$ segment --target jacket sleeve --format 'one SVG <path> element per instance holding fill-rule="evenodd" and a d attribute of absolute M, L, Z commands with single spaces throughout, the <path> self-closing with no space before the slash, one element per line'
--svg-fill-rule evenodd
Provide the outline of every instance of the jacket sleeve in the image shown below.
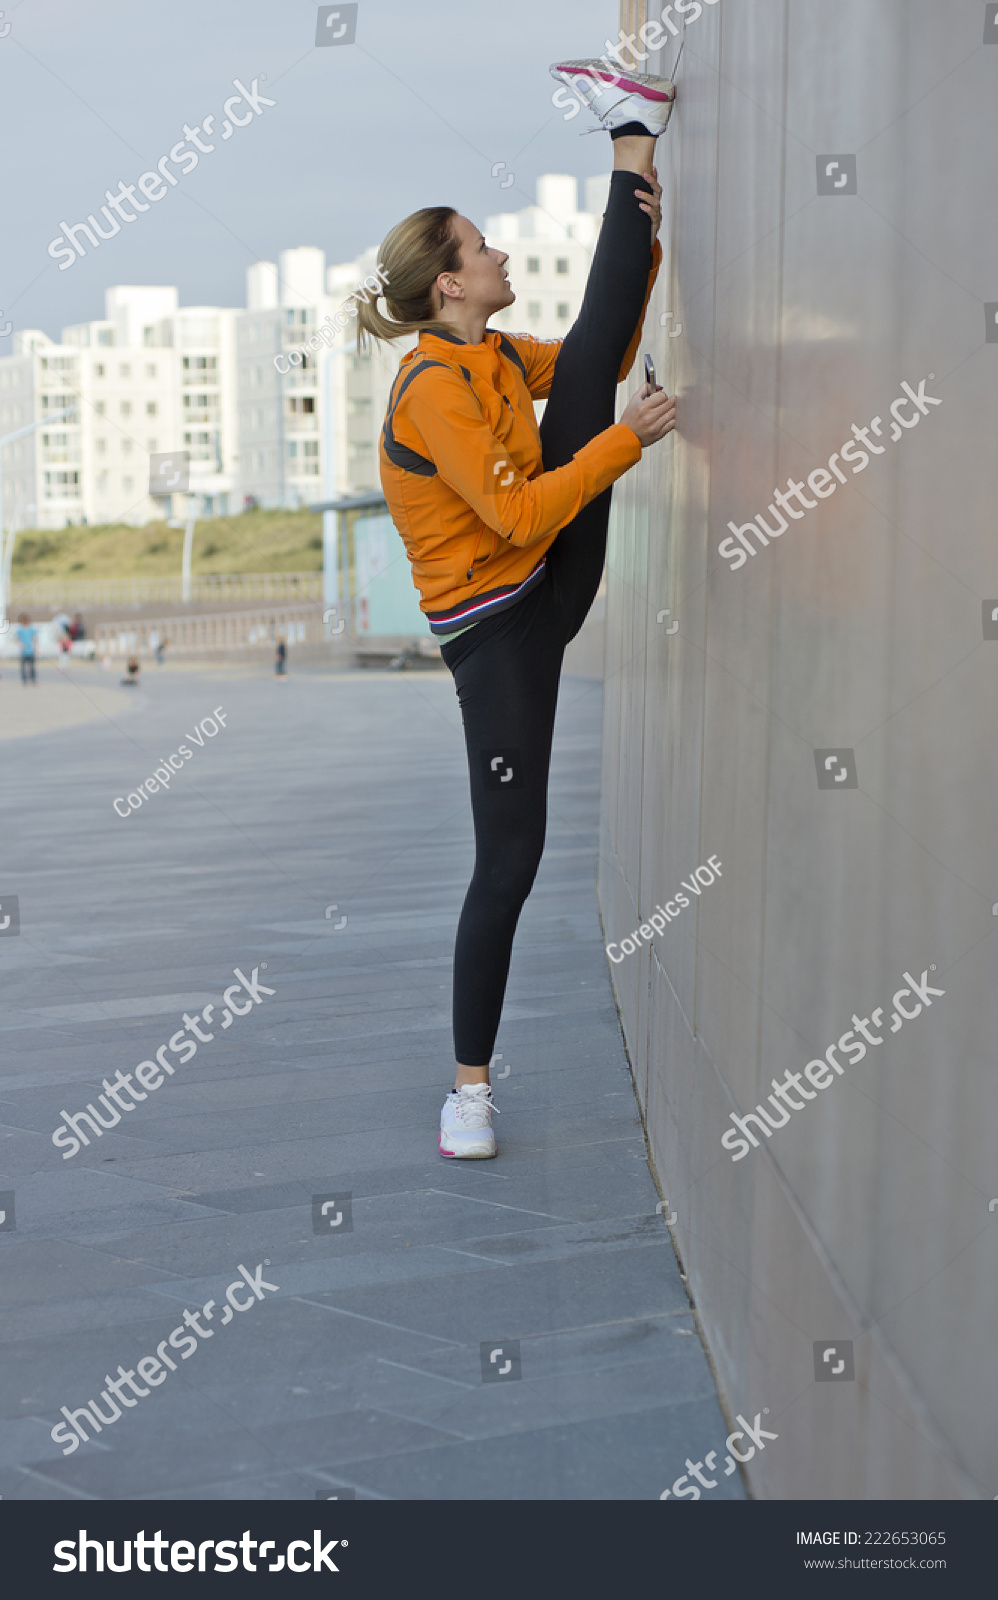
<path fill-rule="evenodd" d="M 553 380 L 555 364 L 562 345 L 562 340 L 541 340 L 525 335 L 507 335 L 524 363 L 526 384 L 532 399 L 544 399 L 549 395 Z"/>
<path fill-rule="evenodd" d="M 566 526 L 578 512 L 640 459 L 642 447 L 636 435 L 626 424 L 614 423 L 578 451 L 566 466 L 529 478 L 513 467 L 486 421 L 470 387 L 457 374 L 435 370 L 407 392 L 393 422 L 397 434 L 401 418 L 419 438 L 415 447 L 432 460 L 442 480 L 474 510 L 484 524 L 517 547 L 525 547 Z"/>

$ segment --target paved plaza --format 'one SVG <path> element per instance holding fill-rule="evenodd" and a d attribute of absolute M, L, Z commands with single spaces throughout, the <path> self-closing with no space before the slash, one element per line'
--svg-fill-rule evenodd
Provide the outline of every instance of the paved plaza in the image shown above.
<path fill-rule="evenodd" d="M 145 671 L 137 693 L 83 664 L 57 690 L 82 709 L 3 743 L 1 911 L 17 896 L 20 930 L 0 937 L 3 988 L 0 1186 L 2 1256 L 0 1494 L 8 1499 L 655 1499 L 728 1433 L 653 1181 L 608 977 L 595 890 L 601 707 L 598 681 L 566 678 L 554 754 L 547 853 L 520 928 L 494 1074 L 500 1154 L 495 1162 L 444 1162 L 435 1149 L 440 1102 L 451 1083 L 450 964 L 455 926 L 473 857 L 460 713 L 448 673 L 295 673 L 282 683 L 263 667 Z M 147 1092 L 99 1136 L 77 1113 L 148 1061 Z M 121 1414 L 67 1454 L 50 1430 L 92 1400 Z M 171 778 L 130 811 L 126 797 L 184 746 Z M 100 1391 L 160 1349 L 156 1358 L 110 1408 Z M 184 1063 L 167 1041 L 195 1037 L 185 1013 L 208 1035 Z M 719 1472 L 708 1498 L 743 1498 L 741 1479 Z M 90 1140 L 51 1142 L 66 1112 Z M 24 691 L 4 674 L 2 708 Z"/>

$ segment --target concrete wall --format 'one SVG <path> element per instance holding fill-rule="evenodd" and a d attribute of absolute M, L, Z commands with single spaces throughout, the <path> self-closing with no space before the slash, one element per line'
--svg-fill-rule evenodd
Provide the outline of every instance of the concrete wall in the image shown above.
<path fill-rule="evenodd" d="M 996 390 L 998 343 L 986 342 L 986 305 L 998 301 L 998 50 L 983 43 L 992 6 L 960 0 L 723 0 L 687 24 L 677 112 L 657 156 L 666 192 L 665 259 L 645 337 L 663 382 L 680 393 L 680 435 L 652 449 L 617 488 L 608 577 L 601 901 L 607 942 L 619 940 L 668 899 L 681 914 L 611 969 L 654 1158 L 727 1408 L 779 1434 L 746 1468 L 755 1494 L 786 1499 L 998 1497 L 998 1209 L 996 995 L 995 675 L 998 643 L 985 640 L 981 602 L 998 607 Z M 815 481 L 827 497 L 735 569 L 718 545 L 772 501 L 774 486 L 804 480 L 877 416 L 881 431 L 867 469 Z M 830 1047 L 842 1070 L 789 1117 L 738 1161 L 720 1140 L 740 1115 Z M 923 974 L 943 995 L 898 1027 L 894 995 Z M 857 190 L 818 195 L 818 163 L 855 155 Z M 722 875 L 682 910 L 674 892 L 713 854 Z M 835 1042 L 882 1007 L 865 1059 Z M 894 440 L 890 406 L 922 381 L 941 406 L 899 406 Z M 820 789 L 815 753 L 846 749 L 855 763 L 834 761 Z M 830 1375 L 851 1340 L 855 1377 Z M 645 69 L 667 71 L 676 50 L 671 42 Z M 838 1347 L 815 1381 L 814 1347 Z"/>

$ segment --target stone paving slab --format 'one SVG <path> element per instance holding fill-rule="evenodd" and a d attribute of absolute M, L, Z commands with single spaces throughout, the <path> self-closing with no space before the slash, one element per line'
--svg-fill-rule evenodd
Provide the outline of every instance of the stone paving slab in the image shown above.
<path fill-rule="evenodd" d="M 657 1499 L 694 1453 L 722 1440 L 727 1430 L 653 1182 L 607 974 L 595 897 L 600 703 L 592 684 L 566 679 L 553 764 L 548 850 L 520 929 L 495 1069 L 500 1157 L 491 1163 L 445 1163 L 436 1152 L 437 1115 L 452 1072 L 449 1006 L 451 945 L 473 855 L 460 715 L 448 674 L 268 674 L 165 669 L 86 723 L 18 740 L 16 782 L 6 785 L 0 813 L 0 892 L 20 896 L 21 934 L 0 940 L 5 1007 L 0 1105 L 0 1189 L 16 1193 L 16 1231 L 0 1233 L 4 1294 L 0 1318 L 0 1493 L 5 1499 L 312 1499 L 341 1492 L 379 1499 Z M 108 1374 L 150 1355 L 181 1321 L 261 1262 L 274 1291 L 200 1340 L 190 1359 L 69 1456 L 49 1435 L 61 1412 L 98 1399 Z M 209 1002 L 215 1005 L 213 1037 L 119 1122 L 66 1160 L 50 1140 L 64 1110 L 79 1112 L 119 1070 L 130 1074 Z M 124 819 L 112 807 L 221 705 L 226 721 L 171 783 Z M 222 996 L 237 967 L 275 990 L 222 1030 Z M 352 1196 L 351 1228 L 338 1235 L 313 1231 L 313 1195 Z M 483 1354 L 517 1340 L 520 1368 L 483 1382 Z M 741 1498 L 741 1479 L 730 1477 L 712 1494 Z"/>

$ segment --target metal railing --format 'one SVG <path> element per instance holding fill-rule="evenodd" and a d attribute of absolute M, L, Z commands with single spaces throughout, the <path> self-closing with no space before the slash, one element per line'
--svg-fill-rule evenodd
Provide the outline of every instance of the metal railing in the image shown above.
<path fill-rule="evenodd" d="M 33 607 L 60 606 L 70 610 L 91 607 L 120 607 L 161 602 L 180 604 L 182 596 L 181 575 L 87 579 L 70 578 L 49 578 L 13 583 L 11 607 L 30 611 Z M 300 573 L 228 574 L 206 574 L 192 577 L 192 601 L 247 602 L 261 601 L 284 602 L 318 601 L 322 596 L 322 572 Z"/>
<path fill-rule="evenodd" d="M 161 642 L 166 642 L 168 659 L 176 655 L 224 652 L 271 645 L 283 637 L 289 645 L 319 643 L 327 637 L 320 604 L 261 607 L 250 611 L 153 618 L 123 623 L 111 622 L 98 624 L 93 631 L 97 656 L 150 656 Z"/>

